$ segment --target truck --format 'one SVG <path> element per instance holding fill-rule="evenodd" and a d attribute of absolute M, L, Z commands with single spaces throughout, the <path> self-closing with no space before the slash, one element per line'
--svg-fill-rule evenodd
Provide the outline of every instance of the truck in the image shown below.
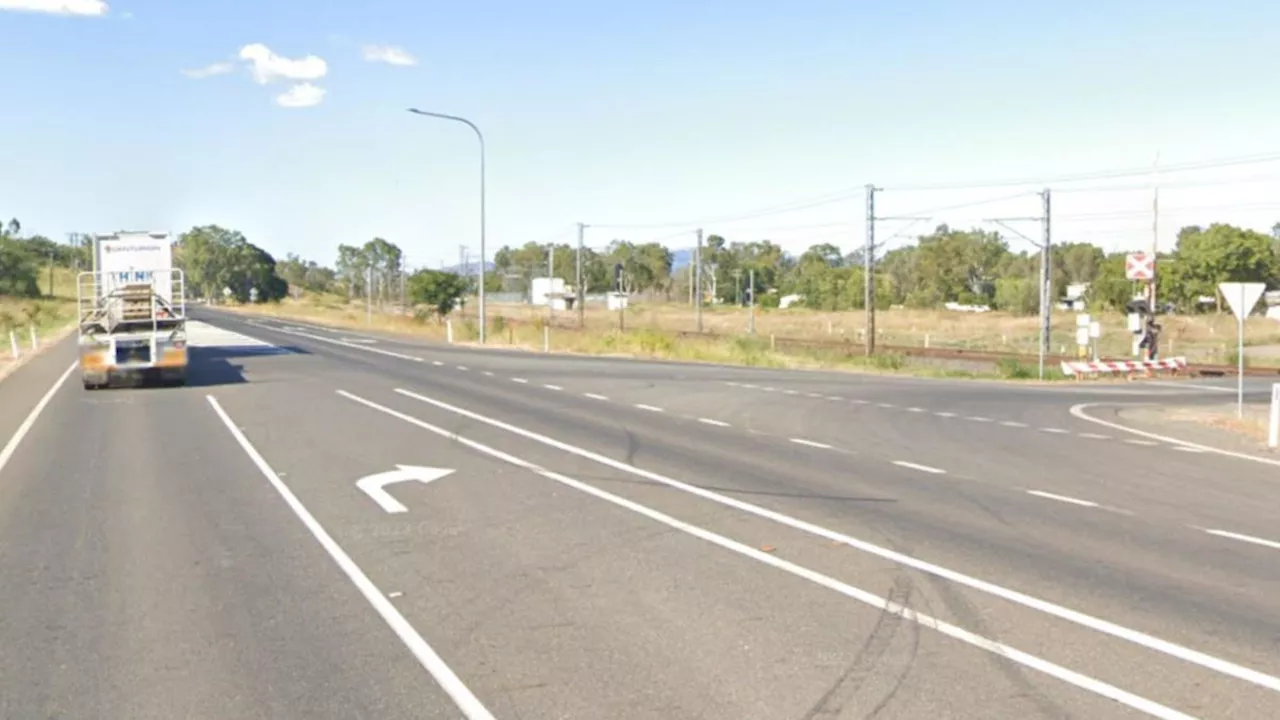
<path fill-rule="evenodd" d="M 116 378 L 135 378 L 142 382 L 157 381 L 166 385 L 181 385 L 186 383 L 188 361 L 185 277 L 181 270 L 174 267 L 170 232 L 140 231 L 120 231 L 93 237 L 92 271 L 78 273 L 77 292 L 79 327 L 79 363 L 84 389 L 94 390 L 106 387 Z"/>

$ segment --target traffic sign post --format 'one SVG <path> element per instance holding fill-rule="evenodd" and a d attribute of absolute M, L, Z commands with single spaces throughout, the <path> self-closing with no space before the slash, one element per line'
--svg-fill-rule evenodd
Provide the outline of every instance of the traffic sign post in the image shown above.
<path fill-rule="evenodd" d="M 1243 419 L 1244 352 L 1244 342 L 1245 320 L 1266 289 L 1265 283 L 1222 282 L 1218 287 L 1232 312 L 1236 315 L 1238 323 L 1238 357 L 1237 418 Z"/>

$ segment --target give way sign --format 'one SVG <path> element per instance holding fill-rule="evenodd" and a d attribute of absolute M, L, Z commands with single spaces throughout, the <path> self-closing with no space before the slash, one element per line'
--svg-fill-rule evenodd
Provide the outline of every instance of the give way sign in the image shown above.
<path fill-rule="evenodd" d="M 1128 280 L 1149 280 L 1153 279 L 1155 272 L 1155 256 L 1141 252 L 1134 252 L 1126 255 L 1125 273 Z"/>

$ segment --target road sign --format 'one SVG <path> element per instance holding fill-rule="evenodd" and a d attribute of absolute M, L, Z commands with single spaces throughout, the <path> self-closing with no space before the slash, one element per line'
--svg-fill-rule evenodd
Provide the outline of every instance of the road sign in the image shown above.
<path fill-rule="evenodd" d="M 1218 287 L 1233 313 L 1239 318 L 1247 318 L 1267 287 L 1264 283 L 1252 283 L 1222 282 Z"/>
<path fill-rule="evenodd" d="M 414 481 L 426 484 L 452 474 L 455 470 L 415 466 L 397 465 L 397 469 L 368 476 L 361 479 L 356 483 L 357 487 L 364 492 L 387 513 L 403 513 L 408 511 L 404 505 L 392 497 L 385 489 L 387 485 L 401 482 Z"/>
<path fill-rule="evenodd" d="M 1140 252 L 1126 254 L 1126 261 L 1125 270 L 1126 278 L 1130 280 L 1150 280 L 1154 278 L 1155 272 L 1155 256 Z"/>
<path fill-rule="evenodd" d="M 1218 287 L 1238 321 L 1238 340 L 1237 361 L 1238 365 L 1237 382 L 1237 417 L 1243 419 L 1243 399 L 1245 354 L 1244 349 L 1245 320 L 1265 290 L 1265 283 L 1252 283 L 1222 282 Z"/>

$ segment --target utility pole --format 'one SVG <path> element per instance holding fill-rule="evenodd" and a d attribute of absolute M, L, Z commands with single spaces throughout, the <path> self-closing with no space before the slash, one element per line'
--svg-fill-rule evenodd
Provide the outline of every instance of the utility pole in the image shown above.
<path fill-rule="evenodd" d="M 1041 281 L 1043 297 L 1041 308 L 1041 332 L 1039 360 L 1039 370 L 1040 380 L 1044 379 L 1045 356 L 1050 353 L 1051 331 L 1052 294 L 1051 283 L 1052 258 L 1051 253 L 1052 244 L 1051 225 L 1051 191 L 1046 187 L 1042 192 L 1043 212 L 1042 220 L 1043 226 L 1042 267 Z M 1154 282 L 1152 286 L 1154 294 Z"/>
<path fill-rule="evenodd" d="M 1159 271 L 1158 264 L 1158 243 L 1159 193 L 1158 176 L 1159 152 L 1157 151 L 1153 170 L 1155 175 L 1156 182 L 1153 189 L 1153 210 L 1152 233 L 1152 244 L 1151 248 L 1153 273 L 1149 285 L 1150 311 L 1153 317 L 1157 314 L 1157 288 L 1156 281 Z"/>
<path fill-rule="evenodd" d="M 866 214 L 866 236 L 864 250 L 864 278 L 865 352 L 866 356 L 872 356 L 875 351 L 875 308 L 874 304 L 875 294 L 874 269 L 875 235 L 875 194 L 879 189 L 872 184 L 867 184 L 865 190 Z"/>
<path fill-rule="evenodd" d="M 755 296 L 754 267 L 749 270 L 749 296 L 748 300 L 749 310 L 749 333 L 755 335 Z"/>
<path fill-rule="evenodd" d="M 1040 327 L 1039 350 L 1039 379 L 1044 380 L 1046 356 L 1050 353 L 1051 333 L 1052 299 L 1051 279 L 1052 275 L 1051 190 L 1047 188 L 1039 193 L 1042 200 L 1042 215 L 1034 217 L 992 219 L 985 221 L 997 224 L 1033 244 L 1040 250 L 1041 256 L 1039 279 Z M 1011 227 L 1007 223 L 1016 221 L 1033 221 L 1041 223 L 1043 232 L 1042 240 L 1037 241 Z"/>
<path fill-rule="evenodd" d="M 372 262 L 367 266 L 366 291 L 366 304 L 367 324 L 372 325 L 372 300 L 373 278 L 373 271 Z"/>
<path fill-rule="evenodd" d="M 577 308 L 580 328 L 585 329 L 585 293 L 583 271 L 583 260 L 585 225 L 580 222 L 577 224 L 578 230 L 578 243 L 576 265 L 576 278 L 575 282 L 577 291 Z"/>
<path fill-rule="evenodd" d="M 703 236 L 703 231 L 700 227 L 696 232 L 695 269 L 695 304 L 697 323 L 697 333 L 703 332 L 702 313 L 702 261 L 701 256 Z"/>
<path fill-rule="evenodd" d="M 548 287 L 550 288 L 547 295 L 548 307 L 548 315 L 549 319 L 554 319 L 554 268 L 555 244 L 549 244 L 548 267 Z"/>

